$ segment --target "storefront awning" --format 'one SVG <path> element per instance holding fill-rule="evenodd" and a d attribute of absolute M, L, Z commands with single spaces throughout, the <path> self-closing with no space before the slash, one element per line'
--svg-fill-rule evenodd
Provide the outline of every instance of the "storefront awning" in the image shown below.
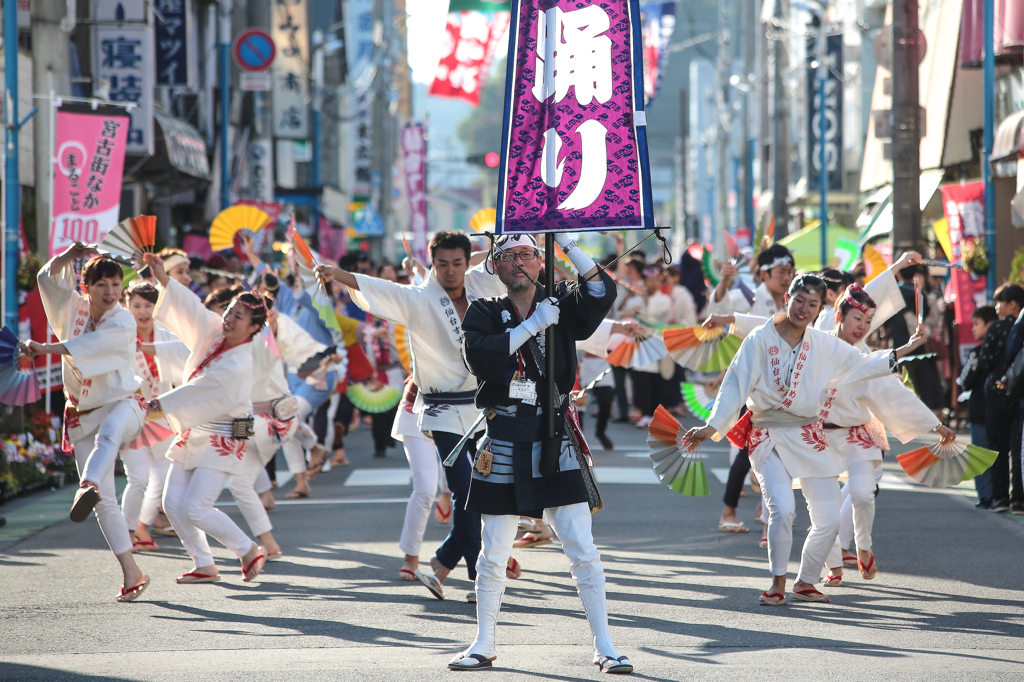
<path fill-rule="evenodd" d="M 205 142 L 197 130 L 184 121 L 159 112 L 154 112 L 155 119 L 160 129 L 162 139 L 166 152 L 166 159 L 173 168 L 183 173 L 202 180 L 210 180 L 210 171 Z"/>
<path fill-rule="evenodd" d="M 1024 131 L 1022 127 L 1024 123 L 1024 109 L 1007 116 L 999 125 L 995 134 L 992 152 L 989 157 L 989 161 L 994 163 L 1016 158 L 1018 154 L 1024 147 Z"/>

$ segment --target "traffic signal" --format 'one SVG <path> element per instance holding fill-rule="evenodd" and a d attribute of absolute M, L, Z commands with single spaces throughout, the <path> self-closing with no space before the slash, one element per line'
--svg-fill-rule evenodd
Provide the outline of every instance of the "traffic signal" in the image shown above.
<path fill-rule="evenodd" d="M 477 165 L 485 166 L 489 168 L 496 168 L 499 164 L 500 158 L 498 153 L 493 151 L 483 154 L 471 155 L 466 157 L 466 162 Z"/>

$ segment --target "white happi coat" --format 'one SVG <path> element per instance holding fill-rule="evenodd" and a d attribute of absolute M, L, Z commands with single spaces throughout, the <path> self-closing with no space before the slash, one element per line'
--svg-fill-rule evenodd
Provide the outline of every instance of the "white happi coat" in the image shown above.
<path fill-rule="evenodd" d="M 462 358 L 463 336 L 461 321 L 447 293 L 431 271 L 422 285 L 416 286 L 396 284 L 387 280 L 356 274 L 359 289 L 350 289 L 352 300 L 363 310 L 406 327 L 411 332 L 409 343 L 414 381 L 420 389 L 412 411 L 417 415 L 418 427 L 423 432 L 440 432 L 466 434 L 481 411 L 472 404 L 460 405 L 425 405 L 422 398 L 425 393 L 449 393 L 475 391 L 477 379 L 470 373 Z M 468 269 L 465 279 L 465 295 L 469 303 L 478 298 L 503 296 L 506 290 L 496 276 L 488 274 L 481 265 Z"/>
<path fill-rule="evenodd" d="M 741 290 L 735 287 L 726 292 L 721 301 L 715 301 L 715 292 L 709 293 L 709 300 L 704 316 L 719 315 L 747 314 L 766 318 L 783 311 L 776 308 L 774 299 L 763 282 L 755 288 L 753 304 L 749 303 Z"/>
<path fill-rule="evenodd" d="M 137 335 L 135 352 L 132 359 L 135 375 L 140 381 L 143 396 L 147 402 L 171 390 L 174 386 L 172 379 L 180 379 L 184 362 L 188 354 L 188 349 L 168 330 L 162 324 L 154 323 L 152 343 L 155 349 L 163 347 L 166 360 L 162 360 L 158 350 L 154 356 L 156 368 L 155 375 L 141 348 L 142 343 L 151 343 L 141 340 Z M 170 429 L 165 417 L 155 421 L 163 428 Z"/>
<path fill-rule="evenodd" d="M 63 385 L 68 404 L 65 413 L 65 448 L 96 430 L 117 402 L 128 399 L 137 407 L 140 430 L 145 416 L 145 405 L 132 364 L 136 341 L 137 326 L 133 314 L 119 305 L 102 316 L 94 330 L 89 331 L 90 304 L 75 288 L 74 273 L 70 263 L 55 273 L 52 260 L 40 269 L 37 277 L 42 303 L 49 322 L 58 340 L 68 351 L 61 356 Z"/>
<path fill-rule="evenodd" d="M 823 421 L 845 428 L 825 430 L 829 451 L 838 458 L 840 471 L 845 471 L 853 463 L 861 461 L 878 461 L 882 459 L 881 449 L 889 449 L 885 432 L 886 428 L 904 444 L 917 437 L 932 430 L 941 423 L 936 416 L 894 375 L 865 380 L 828 389 L 823 396 L 820 416 Z M 866 347 L 859 349 L 866 352 Z"/>
<path fill-rule="evenodd" d="M 876 305 L 875 313 L 869 334 L 873 332 L 885 322 L 906 306 L 895 275 L 888 269 L 864 285 L 864 290 L 872 299 Z M 838 326 L 835 315 L 836 306 L 824 306 L 821 313 L 812 326 L 820 331 L 831 332 Z"/>
<path fill-rule="evenodd" d="M 865 380 L 890 374 L 890 351 L 881 351 L 864 356 L 860 351 L 835 337 L 810 328 L 806 329 L 802 341 L 792 349 L 776 331 L 773 319 L 754 330 L 744 341 L 730 365 L 722 382 L 708 421 L 721 437 L 736 423 L 744 403 L 753 414 L 775 410 L 786 412 L 795 420 L 815 420 L 803 427 L 752 427 L 747 442 L 752 467 L 758 472 L 774 448 L 792 478 L 825 478 L 839 476 L 838 458 L 827 454 L 821 419 L 814 419 L 819 415 L 825 390 L 842 385 L 855 378 Z"/>
<path fill-rule="evenodd" d="M 172 279 L 161 292 L 156 309 L 156 316 L 190 351 L 177 388 L 160 396 L 160 403 L 169 424 L 178 435 L 166 457 L 183 465 L 186 470 L 204 467 L 234 475 L 241 472 L 246 440 L 208 432 L 196 427 L 208 422 L 247 417 L 251 412 L 250 398 L 253 388 L 253 363 L 250 343 L 245 343 L 217 352 L 224 340 L 221 317 L 207 310 L 195 294 Z"/>

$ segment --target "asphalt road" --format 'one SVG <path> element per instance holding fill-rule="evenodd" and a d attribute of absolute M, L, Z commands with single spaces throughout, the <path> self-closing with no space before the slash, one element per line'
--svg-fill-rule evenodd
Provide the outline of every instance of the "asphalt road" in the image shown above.
<path fill-rule="evenodd" d="M 473 640 L 475 611 L 463 598 L 471 587 L 461 566 L 447 583 L 447 600 L 437 602 L 417 583 L 400 582 L 398 540 L 408 492 L 405 457 L 396 448 L 383 460 L 372 460 L 368 429 L 359 429 L 347 441 L 352 466 L 325 473 L 314 483 L 314 497 L 299 503 L 281 503 L 270 516 L 287 559 L 269 564 L 256 583 L 243 584 L 235 562 L 219 544 L 213 549 L 225 578 L 220 584 L 177 586 L 172 579 L 191 565 L 176 538 L 158 538 L 163 550 L 137 559 L 154 581 L 139 603 L 114 604 L 120 574 L 94 520 L 72 525 L 65 517 L 74 490 L 69 487 L 0 508 L 10 523 L 0 531 L 0 680 L 302 680 L 450 680 L 446 660 Z M 639 679 L 692 680 L 946 680 L 1024 679 L 1024 592 L 1020 578 L 1024 555 L 1024 518 L 978 512 L 963 491 L 930 491 L 911 484 L 892 460 L 879 497 L 874 539 L 881 574 L 870 583 L 853 574 L 844 586 L 830 591 L 833 604 L 792 604 L 779 608 L 758 607 L 757 597 L 769 584 L 766 558 L 752 517 L 756 498 L 749 490 L 739 512 L 753 532 L 729 535 L 716 530 L 724 485 L 713 472 L 729 466 L 725 447 L 707 447 L 711 496 L 687 499 L 652 481 L 642 430 L 616 425 L 610 433 L 618 450 L 596 453 L 606 510 L 594 515 L 594 530 L 607 573 L 611 630 L 619 650 L 632 658 Z M 596 679 L 589 630 L 558 544 L 516 551 L 525 573 L 508 587 L 498 628 L 498 659 L 487 680 Z M 425 559 L 445 536 L 448 528 L 430 521 L 423 552 Z M 805 509 L 799 511 L 795 530 L 801 540 L 808 525 Z M 796 542 L 790 570 L 796 573 L 800 542 Z M 235 507 L 223 507 L 242 523 Z"/>

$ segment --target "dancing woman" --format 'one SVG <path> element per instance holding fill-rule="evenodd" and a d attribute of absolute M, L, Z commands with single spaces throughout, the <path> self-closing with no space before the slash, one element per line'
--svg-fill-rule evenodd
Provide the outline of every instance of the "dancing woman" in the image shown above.
<path fill-rule="evenodd" d="M 849 473 L 849 482 L 843 487 L 842 512 L 852 507 L 852 530 L 856 540 L 858 568 L 863 579 L 873 579 L 878 571 L 873 552 L 871 535 L 874 521 L 876 472 L 880 471 L 882 456 L 881 449 L 888 449 L 884 428 L 888 428 L 903 444 L 930 431 L 938 433 L 944 443 L 955 440 L 955 433 L 940 423 L 931 410 L 895 376 L 886 376 L 829 389 L 825 392 L 821 412 L 828 449 L 839 461 L 837 468 Z M 865 342 L 877 313 L 875 301 L 858 285 L 852 284 L 836 306 L 836 336 L 864 353 L 869 352 Z M 850 534 L 843 533 L 842 522 L 840 534 L 826 562 L 829 572 L 823 580 L 825 586 L 838 586 L 842 581 L 843 556 L 840 550 L 849 548 Z"/>
<path fill-rule="evenodd" d="M 244 581 L 249 582 L 261 572 L 266 550 L 248 538 L 227 515 L 213 507 L 230 475 L 241 473 L 247 439 L 252 433 L 252 416 L 253 363 L 249 343 L 266 322 L 267 310 L 261 297 L 250 293 L 238 294 L 221 317 L 205 309 L 202 303 L 184 286 L 169 278 L 159 257 L 148 253 L 145 259 L 162 288 L 157 307 L 157 317 L 190 351 L 179 387 L 148 403 L 147 420 L 165 417 L 177 436 L 167 455 L 172 462 L 165 485 L 163 506 L 195 566 L 176 580 L 180 583 L 213 582 L 221 579 L 206 538 L 209 533 L 240 559 Z"/>
<path fill-rule="evenodd" d="M 92 253 L 86 246 L 73 245 L 43 266 L 37 277 L 41 298 L 48 320 L 59 341 L 55 344 L 26 343 L 30 355 L 61 354 L 62 375 L 67 404 L 65 408 L 63 450 L 74 452 L 81 483 L 70 512 L 71 521 L 83 522 L 93 509 L 105 538 L 121 567 L 124 581 L 117 601 L 132 601 L 148 586 L 149 579 L 137 566 L 132 554 L 132 543 L 125 519 L 117 502 L 114 480 L 114 468 L 119 449 L 137 436 L 143 424 L 145 403 L 132 367 L 132 355 L 136 347 L 136 323 L 132 314 L 120 305 L 123 274 L 119 265 L 109 258 L 97 256 L 90 259 L 82 269 L 81 294 L 76 291 L 72 261 Z"/>
<path fill-rule="evenodd" d="M 853 378 L 864 379 L 879 378 L 897 369 L 897 360 L 924 342 L 919 333 L 906 345 L 894 351 L 880 351 L 867 356 L 835 337 L 807 327 L 816 319 L 824 301 L 825 281 L 813 275 L 803 275 L 793 280 L 786 297 L 787 313 L 777 315 L 747 336 L 725 374 L 706 426 L 689 430 L 684 439 L 694 446 L 716 434 L 725 435 L 736 423 L 744 403 L 750 411 L 730 435 L 745 444 L 769 511 L 768 548 L 773 585 L 758 598 L 762 605 L 784 604 L 795 507 L 792 480 L 798 478 L 808 506 L 812 526 L 804 545 L 801 564 L 793 596 L 806 601 L 829 601 L 815 586 L 820 577 L 822 565 L 838 534 L 840 514 L 840 494 L 836 459 L 826 454 L 827 445 L 819 416 L 824 392 Z"/>

